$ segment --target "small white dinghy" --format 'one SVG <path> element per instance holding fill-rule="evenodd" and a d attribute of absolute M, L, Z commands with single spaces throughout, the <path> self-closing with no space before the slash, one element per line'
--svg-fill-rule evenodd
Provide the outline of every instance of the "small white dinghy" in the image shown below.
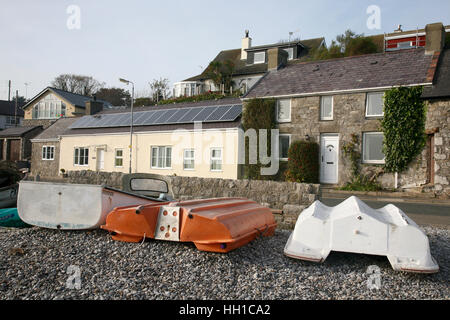
<path fill-rule="evenodd" d="M 28 181 L 20 181 L 19 186 L 17 205 L 19 217 L 25 222 L 31 225 L 36 226 L 53 229 L 70 230 L 82 230 L 98 228 L 105 223 L 107 214 L 117 207 L 142 205 L 161 202 L 161 200 L 151 198 L 118 190 L 104 186 L 98 185 L 76 184 L 42 182 Z"/>
<path fill-rule="evenodd" d="M 316 262 L 323 262 L 331 251 L 335 251 L 387 256 L 394 270 L 411 272 L 428 273 L 434 273 L 439 271 L 439 266 L 431 255 L 428 238 L 418 225 L 398 208 L 391 204 L 377 210 L 371 208 L 358 198 L 353 196 L 334 207 L 329 207 L 317 201 L 302 212 L 298 219 L 294 230 L 290 236 L 284 250 L 285 255 L 298 259 Z"/>

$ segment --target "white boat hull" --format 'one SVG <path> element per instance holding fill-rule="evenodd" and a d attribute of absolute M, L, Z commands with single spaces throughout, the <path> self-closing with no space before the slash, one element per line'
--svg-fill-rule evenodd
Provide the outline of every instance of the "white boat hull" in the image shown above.
<path fill-rule="evenodd" d="M 294 230 L 290 236 L 284 250 L 285 255 L 298 259 L 316 262 L 323 262 L 331 251 L 335 251 L 387 256 L 394 270 L 411 272 L 428 273 L 438 272 L 439 266 L 431 255 L 428 237 L 417 225 L 398 208 L 391 204 L 377 210 L 371 208 L 356 197 L 351 197 L 335 207 L 327 207 L 318 200 L 302 212 L 298 219 Z"/>
<path fill-rule="evenodd" d="M 106 223 L 106 217 L 114 208 L 123 206 L 151 204 L 157 201 L 126 193 L 99 185 L 72 184 L 26 181 L 21 181 L 19 185 L 19 190 L 17 203 L 18 213 L 21 219 L 28 224 L 45 228 L 65 230 L 78 230 L 95 229 Z"/>

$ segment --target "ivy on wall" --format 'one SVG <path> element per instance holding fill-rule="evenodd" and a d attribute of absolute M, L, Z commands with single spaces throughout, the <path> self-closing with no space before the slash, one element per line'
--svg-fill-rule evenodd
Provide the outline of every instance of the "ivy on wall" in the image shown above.
<path fill-rule="evenodd" d="M 385 172 L 403 172 L 413 160 L 420 154 L 424 147 L 426 140 L 425 130 L 426 112 L 425 104 L 421 98 L 423 88 L 420 86 L 415 87 L 405 87 L 393 88 L 385 92 L 384 101 L 384 116 L 380 123 L 384 134 L 383 151 L 385 155 Z"/>
<path fill-rule="evenodd" d="M 267 149 L 269 153 L 271 149 L 271 134 L 270 130 L 276 128 L 275 110 L 276 108 L 276 100 L 272 99 L 252 99 L 245 103 L 242 118 L 242 122 L 243 130 L 246 131 L 253 128 L 257 134 L 257 149 L 259 155 L 259 129 L 268 129 L 267 138 Z M 260 163 L 259 156 L 256 164 L 249 164 L 249 139 L 246 137 L 245 146 L 245 155 L 244 178 L 259 180 L 273 180 L 274 176 L 265 176 L 261 175 L 261 168 L 264 166 Z"/>

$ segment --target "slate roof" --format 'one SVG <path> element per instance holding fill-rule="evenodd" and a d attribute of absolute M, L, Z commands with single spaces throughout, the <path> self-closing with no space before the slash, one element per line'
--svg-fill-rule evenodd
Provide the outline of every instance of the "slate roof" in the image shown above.
<path fill-rule="evenodd" d="M 60 135 L 66 131 L 69 126 L 81 118 L 73 117 L 69 117 L 71 118 L 60 118 L 56 121 L 50 126 L 32 140 L 52 140 L 57 139 Z"/>
<path fill-rule="evenodd" d="M 427 76 L 434 55 L 425 55 L 425 49 L 412 49 L 392 52 L 381 53 L 311 62 L 306 62 L 289 65 L 282 69 L 268 72 L 243 98 L 269 97 L 324 93 L 326 92 L 375 88 L 382 87 L 399 86 L 430 83 Z"/>
<path fill-rule="evenodd" d="M 268 63 L 255 64 L 247 65 L 246 60 L 241 60 L 241 48 L 238 49 L 226 50 L 220 52 L 213 61 L 217 61 L 222 62 L 229 60 L 233 62 L 235 66 L 234 76 L 247 75 L 258 74 L 265 73 L 268 68 Z M 299 44 L 306 48 L 307 50 L 318 47 L 324 42 L 324 38 L 314 38 L 316 39 L 311 39 L 286 43 L 280 43 L 276 44 L 252 47 L 248 50 L 257 49 L 264 49 L 277 46 L 283 47 L 284 46 L 288 46 L 290 44 Z M 206 74 L 206 68 L 203 73 L 194 77 L 189 78 L 183 81 L 200 81 L 205 80 L 209 78 Z"/>
<path fill-rule="evenodd" d="M 0 131 L 0 138 L 11 137 L 20 137 L 29 132 L 36 129 L 42 127 L 40 126 L 34 126 L 26 127 L 23 126 L 19 127 L 13 127 Z"/>
<path fill-rule="evenodd" d="M 424 89 L 422 96 L 424 98 L 433 98 L 450 97 L 450 49 L 445 49 L 441 54 L 435 76 L 434 82 L 432 86 Z"/>
<path fill-rule="evenodd" d="M 49 90 L 63 98 L 72 104 L 76 106 L 81 108 L 85 108 L 85 103 L 88 101 L 92 101 L 93 97 L 77 94 L 51 87 L 47 87 L 42 91 L 30 100 L 27 104 L 23 106 L 23 110 L 24 109 L 31 105 L 38 98 L 44 93 L 48 90 Z M 97 99 L 98 102 L 103 102 L 105 107 L 109 107 L 111 104 L 105 100 Z"/>
<path fill-rule="evenodd" d="M 14 116 L 15 114 L 15 101 L 10 101 L 0 100 L 0 115 Z M 25 104 L 18 104 L 17 112 L 17 116 L 19 117 L 23 117 L 24 116 L 24 112 L 22 108 L 22 106 Z"/>

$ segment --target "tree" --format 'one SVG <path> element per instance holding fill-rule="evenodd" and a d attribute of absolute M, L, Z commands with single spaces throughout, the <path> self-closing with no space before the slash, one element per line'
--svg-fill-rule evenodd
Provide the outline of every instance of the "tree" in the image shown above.
<path fill-rule="evenodd" d="M 107 101 L 113 105 L 114 106 L 122 106 L 129 105 L 131 100 L 131 97 L 129 92 L 121 88 L 102 88 L 95 93 L 95 94 L 98 99 L 101 99 Z"/>
<path fill-rule="evenodd" d="M 234 84 L 233 80 L 232 80 L 235 67 L 234 63 L 230 60 L 225 60 L 223 63 L 219 61 L 212 61 L 208 66 L 206 70 L 206 76 L 212 80 L 216 88 L 220 88 L 223 84 L 225 92 L 228 92 L 229 90 Z"/>
<path fill-rule="evenodd" d="M 379 49 L 372 39 L 372 38 L 363 36 L 365 34 L 357 34 L 351 30 L 347 30 L 342 34 L 337 36 L 335 41 L 334 39 L 328 48 L 324 47 L 310 49 L 309 56 L 306 60 L 313 61 L 331 59 L 352 56 L 354 56 L 379 52 Z"/>
<path fill-rule="evenodd" d="M 151 82 L 149 83 L 151 91 L 151 98 L 154 102 L 158 103 L 161 100 L 165 100 L 169 98 L 170 98 L 170 91 L 169 80 L 166 78 L 160 78 L 159 80 L 155 79 Z"/>
<path fill-rule="evenodd" d="M 79 75 L 71 74 L 61 74 L 52 81 L 51 86 L 57 89 L 79 94 L 87 96 L 90 96 L 101 89 L 105 84 L 100 82 L 92 77 L 90 76 Z"/>

